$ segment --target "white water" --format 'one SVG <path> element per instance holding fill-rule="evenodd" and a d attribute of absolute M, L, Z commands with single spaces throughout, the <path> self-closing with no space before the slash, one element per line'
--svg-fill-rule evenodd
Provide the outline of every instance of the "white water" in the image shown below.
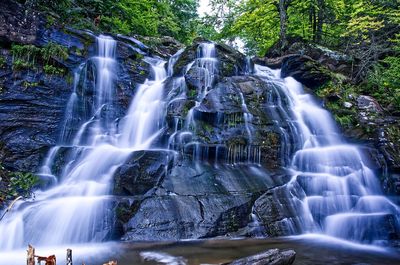
<path fill-rule="evenodd" d="M 149 148 L 152 140 L 160 129 L 158 123 L 160 116 L 159 112 L 163 91 L 163 82 L 166 77 L 165 62 L 157 59 L 146 58 L 152 69 L 154 78 L 147 80 L 138 90 L 127 115 L 121 123 L 119 132 L 117 132 L 116 122 L 113 118 L 114 84 L 116 77 L 116 66 L 115 55 L 116 43 L 112 38 L 105 36 L 97 37 L 98 55 L 90 59 L 95 63 L 97 71 L 95 81 L 95 94 L 88 119 L 83 122 L 75 137 L 72 141 L 73 145 L 56 147 L 51 149 L 41 171 L 41 175 L 54 176 L 51 169 L 60 149 L 68 149 L 69 153 L 67 162 L 63 171 L 58 178 L 59 184 L 47 190 L 37 192 L 35 202 L 19 202 L 0 224 L 0 250 L 10 250 L 25 247 L 29 244 L 36 246 L 54 246 L 75 243 L 100 242 L 109 239 L 112 228 L 109 217 L 112 210 L 110 203 L 110 189 L 113 173 L 129 156 L 133 151 Z M 73 105 L 84 100 L 76 100 L 76 80 L 68 107 L 77 108 Z M 74 110 L 65 119 L 74 120 Z M 77 79 L 81 74 L 76 74 Z"/>
<path fill-rule="evenodd" d="M 367 164 L 367 160 L 357 146 L 347 144 L 342 138 L 332 117 L 327 111 L 320 107 L 311 95 L 305 93 L 301 84 L 291 78 L 281 79 L 279 70 L 273 71 L 268 68 L 255 65 L 256 74 L 262 78 L 278 87 L 286 99 L 277 101 L 281 110 L 287 109 L 286 117 L 290 120 L 297 134 L 292 136 L 298 139 L 299 147 L 291 159 L 290 169 L 293 175 L 292 179 L 287 186 L 287 195 L 298 217 L 287 220 L 286 226 L 294 233 L 318 233 L 362 243 L 385 244 L 390 237 L 389 232 L 391 224 L 395 229 L 399 229 L 399 208 L 389 200 L 383 196 L 380 190 L 380 184 L 377 178 Z M 281 103 L 286 101 L 286 107 Z"/>
<path fill-rule="evenodd" d="M 204 80 L 196 93 L 195 104 L 188 112 L 185 118 L 183 126 L 179 132 L 178 129 L 178 123 L 175 124 L 175 131 L 170 137 L 168 144 L 168 148 L 172 149 L 181 148 L 188 145 L 193 145 L 193 156 L 196 160 L 200 160 L 203 156 L 207 157 L 207 150 L 203 150 L 193 133 L 196 129 L 196 122 L 194 118 L 194 110 L 199 107 L 201 103 L 205 98 L 207 94 L 212 88 L 215 81 L 218 61 L 216 57 L 215 43 L 200 43 L 197 49 L 196 59 L 185 68 L 185 74 L 193 66 L 200 67 L 203 71 L 203 76 L 201 76 L 200 80 Z M 169 98 L 169 104 L 171 104 L 177 100 L 187 100 L 188 93 L 184 77 L 176 77 L 173 81 L 173 88 L 171 92 L 171 96 L 176 96 Z M 179 52 L 171 59 L 173 59 L 172 63 L 176 61 L 181 52 Z"/>

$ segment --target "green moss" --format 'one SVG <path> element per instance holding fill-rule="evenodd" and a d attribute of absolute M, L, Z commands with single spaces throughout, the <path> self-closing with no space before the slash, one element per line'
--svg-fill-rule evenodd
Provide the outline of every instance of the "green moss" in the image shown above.
<path fill-rule="evenodd" d="M 209 133 L 213 132 L 214 128 L 213 126 L 205 122 L 203 122 L 202 125 L 203 129 L 207 132 Z"/>
<path fill-rule="evenodd" d="M 56 67 L 52 65 L 44 65 L 43 68 L 44 72 L 49 75 L 63 75 L 65 72 L 65 70 L 61 68 Z"/>
<path fill-rule="evenodd" d="M 72 85 L 74 80 L 73 74 L 72 76 L 69 72 L 66 76 L 66 82 L 70 85 Z"/>
<path fill-rule="evenodd" d="M 140 54 L 141 53 L 136 53 L 135 55 L 135 59 L 137 60 L 141 60 L 144 59 L 144 55 Z"/>
<path fill-rule="evenodd" d="M 4 57 L 0 55 L 0 68 L 4 68 L 6 65 L 6 58 L 4 58 Z"/>
<path fill-rule="evenodd" d="M 197 94 L 197 91 L 193 89 L 192 89 L 188 91 L 188 97 L 191 98 L 195 98 Z"/>
<path fill-rule="evenodd" d="M 55 17 L 51 15 L 47 15 L 46 18 L 46 28 L 50 28 L 55 25 L 56 21 L 56 18 Z"/>
<path fill-rule="evenodd" d="M 22 84 L 25 89 L 32 87 L 35 87 L 39 85 L 37 82 L 32 82 L 24 81 L 23 84 Z"/>
<path fill-rule="evenodd" d="M 343 127 L 350 127 L 356 124 L 357 120 L 356 119 L 356 114 L 355 110 L 347 110 L 343 109 L 341 102 L 342 101 L 337 101 L 339 102 L 327 102 L 326 106 L 333 114 L 336 121 Z"/>

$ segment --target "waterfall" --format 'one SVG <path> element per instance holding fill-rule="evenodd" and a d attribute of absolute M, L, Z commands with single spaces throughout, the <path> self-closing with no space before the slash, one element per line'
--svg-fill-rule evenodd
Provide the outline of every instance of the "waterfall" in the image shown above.
<path fill-rule="evenodd" d="M 203 71 L 202 81 L 203 81 L 196 94 L 195 105 L 189 109 L 185 118 L 183 126 L 179 132 L 178 129 L 178 124 L 176 124 L 174 133 L 170 137 L 168 144 L 168 148 L 173 149 L 180 149 L 181 151 L 185 148 L 189 147 L 193 147 L 193 157 L 197 160 L 201 160 L 202 156 L 207 157 L 208 150 L 202 150 L 202 147 L 199 142 L 195 137 L 194 130 L 195 132 L 197 126 L 194 116 L 195 109 L 199 107 L 209 91 L 212 89 L 215 81 L 218 61 L 216 57 L 215 43 L 201 43 L 197 48 L 195 60 L 186 67 L 185 74 L 193 66 L 200 67 Z M 184 77 L 176 77 L 173 81 L 173 86 L 172 93 L 175 97 L 170 98 L 168 104 L 172 104 L 174 101 L 182 99 L 187 100 L 187 89 Z M 170 59 L 170 66 L 174 63 L 180 55 L 182 51 L 177 51 L 179 52 Z"/>
<path fill-rule="evenodd" d="M 69 243 L 99 242 L 110 239 L 112 231 L 111 218 L 112 214 L 110 190 L 113 174 L 126 160 L 133 151 L 147 149 L 161 127 L 160 121 L 161 115 L 159 110 L 162 109 L 163 82 L 167 75 L 164 66 L 165 62 L 160 60 L 146 57 L 145 61 L 151 66 L 153 77 L 139 87 L 127 114 L 120 122 L 118 127 L 114 112 L 115 90 L 114 85 L 116 78 L 116 41 L 107 36 L 98 36 L 97 41 L 97 56 L 90 58 L 86 64 L 79 67 L 76 73 L 73 91 L 67 105 L 67 109 L 60 138 L 60 144 L 50 150 L 39 175 L 57 179 L 58 183 L 47 189 L 36 193 L 36 199 L 32 202 L 21 202 L 16 205 L 14 210 L 0 223 L 0 234 L 3 238 L 0 242 L 0 249 L 7 250 L 23 247 L 30 243 L 36 246 L 54 246 Z M 80 76 L 87 76 L 83 71 L 94 71 L 94 92 L 91 99 L 86 98 L 79 83 Z M 58 175 L 52 171 L 52 166 L 60 155 L 64 157 L 63 171 Z M 80 126 L 80 129 L 68 130 L 66 126 Z M 68 135 L 75 131 L 75 137 L 68 141 Z"/>
<path fill-rule="evenodd" d="M 276 89 L 274 98 L 270 104 L 271 113 L 277 118 L 288 121 L 295 148 L 294 153 L 290 160 L 289 167 L 292 177 L 290 182 L 286 186 L 287 199 L 291 201 L 291 210 L 295 212 L 294 217 L 285 219 L 287 229 L 292 233 L 318 233 L 362 243 L 375 244 L 386 244 L 393 234 L 393 229 L 398 231 L 399 227 L 400 215 L 399 207 L 382 195 L 378 179 L 368 165 L 368 161 L 363 155 L 358 146 L 347 144 L 341 135 L 330 113 L 322 108 L 310 95 L 304 92 L 302 85 L 290 77 L 281 80 L 279 70 L 274 71 L 266 67 L 255 65 L 256 75 Z M 281 128 L 286 133 L 285 142 L 290 143 L 285 129 Z"/>

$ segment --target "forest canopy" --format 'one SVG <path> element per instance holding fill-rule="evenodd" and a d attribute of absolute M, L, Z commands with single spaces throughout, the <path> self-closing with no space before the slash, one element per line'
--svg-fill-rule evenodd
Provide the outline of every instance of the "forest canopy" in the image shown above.
<path fill-rule="evenodd" d="M 98 32 L 106 32 L 157 37 L 167 35 L 187 44 L 197 37 L 234 44 L 238 40 L 244 43 L 244 51 L 250 55 L 264 56 L 272 48 L 284 54 L 289 44 L 295 40 L 339 51 L 358 61 L 358 72 L 352 78 L 354 83 L 366 82 L 365 89 L 376 92 L 371 93 L 381 98 L 380 102 L 385 102 L 383 95 L 388 94 L 394 96 L 389 101 L 400 103 L 400 87 L 398 75 L 400 71 L 400 1 L 396 0 L 229 0 L 208 0 L 210 12 L 201 18 L 198 13 L 199 0 L 54 0 L 19 0 L 22 4 L 45 13 L 48 25 L 66 26 L 81 29 L 88 29 Z"/>
<path fill-rule="evenodd" d="M 146 36 L 157 36 L 166 35 L 171 36 L 183 42 L 187 42 L 193 38 L 195 30 L 195 20 L 197 17 L 197 0 L 95 0 L 20 0 L 20 2 L 47 14 L 47 22 L 51 24 L 55 22 L 80 29 L 88 29 L 129 35 L 130 34 L 136 34 Z"/>

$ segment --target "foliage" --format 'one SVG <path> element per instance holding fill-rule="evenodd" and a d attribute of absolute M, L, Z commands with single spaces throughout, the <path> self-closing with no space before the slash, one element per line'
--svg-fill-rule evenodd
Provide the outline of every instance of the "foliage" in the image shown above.
<path fill-rule="evenodd" d="M 307 41 L 321 44 L 335 48 L 345 48 L 354 44 L 358 44 L 362 41 L 371 43 L 371 37 L 382 42 L 399 30 L 398 26 L 400 21 L 399 2 L 394 0 L 385 0 L 381 1 L 373 0 L 284 0 L 287 14 L 287 35 L 298 36 Z M 280 15 L 279 0 L 243 0 L 239 1 L 225 0 L 212 0 L 211 2 L 214 12 L 205 18 L 205 28 L 209 29 L 210 25 L 216 25 L 217 34 L 211 34 L 215 39 L 230 40 L 239 36 L 247 44 L 248 52 L 262 55 L 280 38 Z M 383 38 L 378 38 L 377 32 L 384 33 Z M 207 36 L 208 30 L 199 33 Z"/>
<path fill-rule="evenodd" d="M 23 85 L 25 89 L 32 87 L 35 87 L 39 85 L 37 82 L 32 82 L 25 81 L 24 80 Z"/>
<path fill-rule="evenodd" d="M 376 65 L 374 67 L 369 73 L 368 79 L 366 84 L 367 92 L 376 98 L 382 106 L 391 107 L 396 111 L 400 112 L 400 80 L 399 76 L 400 70 L 400 57 L 395 57 L 389 56 Z"/>
<path fill-rule="evenodd" d="M 4 58 L 4 57 L 0 55 L 0 68 L 2 68 L 6 66 L 6 58 Z"/>
<path fill-rule="evenodd" d="M 31 173 L 24 173 L 18 172 L 12 174 L 9 180 L 10 180 L 8 187 L 7 193 L 14 197 L 18 196 L 22 196 L 26 198 L 28 198 L 32 196 L 34 187 L 39 183 L 39 178 Z"/>
<path fill-rule="evenodd" d="M 33 196 L 33 192 L 35 188 L 39 183 L 39 178 L 31 173 L 13 172 L 8 171 L 4 167 L 0 165 L 0 202 L 7 200 L 11 200 L 19 196 L 21 196 L 25 198 L 29 198 Z"/>
<path fill-rule="evenodd" d="M 41 54 L 42 58 L 46 60 L 46 62 L 49 62 L 50 59 L 57 59 L 66 60 L 68 57 L 68 50 L 67 48 L 57 44 L 51 42 L 41 49 Z"/>
<path fill-rule="evenodd" d="M 53 75 L 56 74 L 61 75 L 65 73 L 64 69 L 60 68 L 56 66 L 58 60 L 66 60 L 68 57 L 68 49 L 60 45 L 51 42 L 41 48 L 31 45 L 12 45 L 11 51 L 13 56 L 12 66 L 13 70 L 20 70 L 37 69 L 39 62 L 44 63 L 43 69 L 45 73 Z"/>
<path fill-rule="evenodd" d="M 13 70 L 32 69 L 34 70 L 37 59 L 40 54 L 40 48 L 37 47 L 33 45 L 12 45 L 11 51 L 13 56 L 12 63 L 13 61 Z"/>
<path fill-rule="evenodd" d="M 66 72 L 65 71 L 63 68 L 59 68 L 52 65 L 44 65 L 43 68 L 44 72 L 49 75 L 62 75 Z"/>
<path fill-rule="evenodd" d="M 55 0 L 51 1 L 43 0 L 20 0 L 24 3 L 30 3 L 35 8 L 43 12 L 47 13 L 47 23 L 51 25 L 55 23 L 68 25 L 80 29 L 88 29 L 96 31 L 105 31 L 129 35 L 137 34 L 147 36 L 152 36 L 169 35 L 181 41 L 186 42 L 190 41 L 195 35 L 194 33 L 198 2 L 197 0 L 121 0 L 117 1 L 111 0 Z"/>

